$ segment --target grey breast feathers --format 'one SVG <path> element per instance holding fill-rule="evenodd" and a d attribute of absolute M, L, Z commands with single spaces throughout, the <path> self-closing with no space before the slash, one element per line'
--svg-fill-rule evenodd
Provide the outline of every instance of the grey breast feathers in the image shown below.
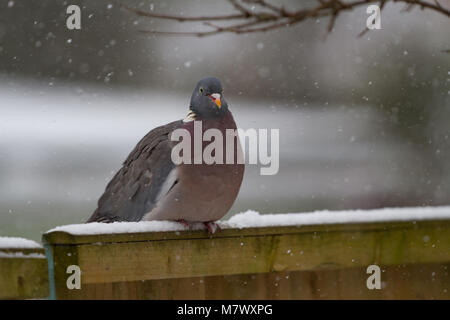
<path fill-rule="evenodd" d="M 169 188 L 166 181 L 173 180 L 170 176 L 175 166 L 171 159 L 171 144 L 169 135 L 174 130 L 182 126 L 182 121 L 180 120 L 154 129 L 147 134 L 136 146 L 125 161 L 122 167 L 108 184 L 104 193 L 98 201 L 98 207 L 87 222 L 140 221 L 145 214 L 153 209 L 165 190 Z"/>

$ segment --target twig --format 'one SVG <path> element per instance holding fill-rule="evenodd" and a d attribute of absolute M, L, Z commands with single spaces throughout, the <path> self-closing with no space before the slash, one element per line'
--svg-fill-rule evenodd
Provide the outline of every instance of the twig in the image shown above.
<path fill-rule="evenodd" d="M 157 34 L 179 36 L 196 36 L 201 37 L 214 35 L 222 33 L 233 33 L 237 34 L 261 32 L 292 26 L 308 19 L 326 16 L 330 17 L 327 29 L 327 33 L 332 32 L 337 19 L 342 12 L 353 10 L 354 8 L 366 6 L 370 4 L 379 4 L 380 12 L 387 2 L 400 3 L 406 4 L 406 11 L 412 10 L 414 6 L 418 6 L 422 9 L 428 9 L 450 18 L 450 9 L 441 5 L 437 0 L 403 0 L 317 0 L 316 4 L 307 9 L 287 10 L 282 6 L 275 5 L 270 3 L 265 0 L 227 0 L 237 12 L 226 15 L 184 16 L 166 14 L 143 11 L 118 2 L 118 6 L 142 17 L 152 18 L 182 22 L 201 22 L 214 30 L 204 31 L 181 32 L 154 30 L 140 31 L 147 34 Z M 230 25 L 223 26 L 216 23 L 221 21 L 230 22 Z M 357 36 L 362 36 L 370 30 L 366 28 Z"/>

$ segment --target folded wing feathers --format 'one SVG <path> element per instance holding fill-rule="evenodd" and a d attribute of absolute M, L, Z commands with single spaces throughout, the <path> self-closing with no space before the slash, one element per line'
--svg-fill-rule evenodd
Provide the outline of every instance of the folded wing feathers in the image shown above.
<path fill-rule="evenodd" d="M 88 221 L 108 222 L 119 221 L 138 221 L 155 206 L 157 201 L 169 191 L 174 182 L 172 177 L 168 178 L 175 166 L 170 160 L 170 154 L 171 150 L 168 136 L 173 130 L 182 125 L 182 121 L 176 121 L 163 126 L 156 128 L 148 133 L 136 146 L 124 162 L 122 167 L 108 184 L 104 193 L 99 200 L 97 209 Z"/>

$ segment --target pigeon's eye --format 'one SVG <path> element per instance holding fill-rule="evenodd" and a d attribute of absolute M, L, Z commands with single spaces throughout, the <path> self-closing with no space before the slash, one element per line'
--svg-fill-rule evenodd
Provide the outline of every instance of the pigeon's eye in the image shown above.
<path fill-rule="evenodd" d="M 199 90 L 201 94 L 202 92 L 203 94 L 204 90 L 201 86 Z"/>

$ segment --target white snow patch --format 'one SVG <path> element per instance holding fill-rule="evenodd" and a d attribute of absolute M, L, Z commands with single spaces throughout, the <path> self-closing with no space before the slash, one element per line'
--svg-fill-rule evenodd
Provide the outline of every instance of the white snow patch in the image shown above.
<path fill-rule="evenodd" d="M 329 210 L 306 213 L 270 214 L 263 214 L 250 210 L 246 212 L 234 215 L 226 223 L 226 227 L 233 228 L 267 227 L 276 226 L 309 225 L 332 224 L 375 222 L 402 221 L 411 221 L 441 219 L 450 219 L 450 206 L 444 207 L 425 207 L 403 208 L 388 208 L 369 210 L 327 211 Z"/>
<path fill-rule="evenodd" d="M 87 235 L 119 233 L 129 233 L 152 232 L 177 231 L 185 230 L 189 229 L 181 223 L 170 221 L 141 221 L 139 222 L 125 222 L 103 223 L 96 223 L 98 222 L 83 224 L 76 224 L 60 226 L 47 231 L 47 233 L 58 231 L 65 232 L 75 235 Z M 193 229 L 201 228 L 201 224 L 194 224 Z"/>
<path fill-rule="evenodd" d="M 0 258 L 25 258 L 42 259 L 46 259 L 45 255 L 40 253 L 32 253 L 28 254 L 21 252 L 0 252 Z"/>
<path fill-rule="evenodd" d="M 281 226 L 333 224 L 376 222 L 401 221 L 417 221 L 424 220 L 441 219 L 445 220 L 450 219 L 450 206 L 444 207 L 426 207 L 404 208 L 389 208 L 370 210 L 328 211 L 319 211 L 308 213 L 264 214 L 250 210 L 246 212 L 237 214 L 232 217 L 227 221 L 219 221 L 218 224 L 222 229 L 233 228 L 241 228 L 264 227 Z M 171 221 L 142 221 L 140 222 L 117 222 L 108 224 L 102 223 L 75 224 L 71 225 L 60 226 L 50 230 L 47 233 L 58 231 L 64 232 L 75 235 L 87 235 L 106 234 L 129 233 L 154 232 L 176 231 L 187 230 L 187 227 L 180 223 Z M 203 224 L 197 223 L 190 227 L 195 230 L 204 229 Z"/>
<path fill-rule="evenodd" d="M 3 248 L 19 248 L 23 249 L 34 248 L 42 248 L 42 246 L 38 243 L 34 241 L 28 239 L 15 237 L 0 237 L 0 249 Z"/>

